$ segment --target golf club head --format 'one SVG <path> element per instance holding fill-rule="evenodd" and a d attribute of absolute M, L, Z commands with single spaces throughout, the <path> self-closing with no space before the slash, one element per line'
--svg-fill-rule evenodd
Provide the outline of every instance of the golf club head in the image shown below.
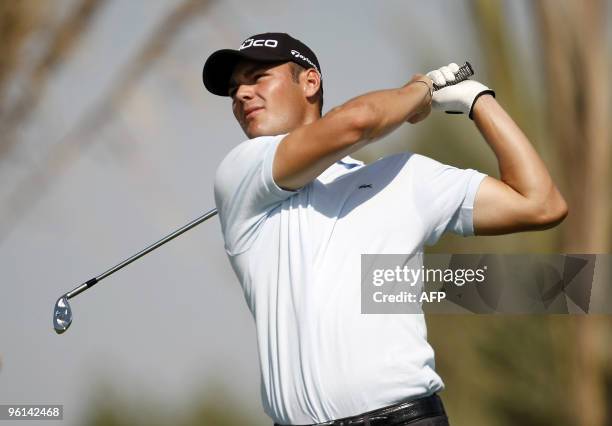
<path fill-rule="evenodd" d="M 58 299 L 55 305 L 53 318 L 53 322 L 54 328 L 57 334 L 61 334 L 67 330 L 71 324 L 72 320 L 72 314 L 71 309 L 66 296 L 64 295 Z"/>

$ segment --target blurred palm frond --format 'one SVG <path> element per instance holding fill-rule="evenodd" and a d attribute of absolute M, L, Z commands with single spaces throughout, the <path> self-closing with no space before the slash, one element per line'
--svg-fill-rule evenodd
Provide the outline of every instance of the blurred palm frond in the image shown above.
<path fill-rule="evenodd" d="M 23 180 L 17 184 L 0 210 L 3 220 L 0 227 L 0 241 L 5 238 L 15 226 L 35 204 L 62 173 L 75 161 L 79 158 L 79 153 L 96 140 L 91 135 L 100 130 L 109 120 L 113 114 L 128 97 L 140 79 L 167 50 L 179 32 L 187 26 L 192 20 L 202 16 L 214 2 L 210 0 L 185 0 L 173 10 L 156 26 L 148 40 L 133 59 L 129 61 L 105 95 L 61 140 L 52 146 L 39 167 Z"/>
<path fill-rule="evenodd" d="M 11 149 L 17 142 L 15 131 L 29 116 L 39 101 L 49 80 L 55 69 L 65 61 L 71 54 L 88 29 L 106 0 L 82 0 L 53 32 L 45 50 L 35 64 L 19 97 L 6 107 L 0 116 L 0 127 L 3 135 L 3 139 L 0 145 L 0 159 L 4 158 Z M 0 66 L 0 98 L 1 94 L 2 83 L 9 79 L 21 53 L 21 49 L 33 31 L 33 23 L 40 24 L 42 17 L 40 4 L 49 6 L 47 2 L 27 2 L 3 2 L 4 13 L 0 13 L 0 18 L 6 23 L 8 28 L 13 28 L 10 39 L 1 44 L 9 50 L 5 67 Z"/>

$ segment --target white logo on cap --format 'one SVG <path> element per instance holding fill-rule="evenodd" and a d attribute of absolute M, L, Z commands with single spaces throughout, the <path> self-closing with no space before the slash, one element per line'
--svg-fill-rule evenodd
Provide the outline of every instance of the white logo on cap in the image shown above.
<path fill-rule="evenodd" d="M 263 47 L 261 46 L 275 48 L 278 44 L 278 40 L 268 39 L 264 40 L 264 39 L 248 39 L 243 42 L 239 48 L 239 50 L 242 50 L 251 47 Z"/>
<path fill-rule="evenodd" d="M 295 50 L 291 50 L 291 54 L 296 57 L 306 61 L 308 63 L 318 71 L 319 71 L 317 66 L 308 58 L 303 55 L 299 52 Z"/>

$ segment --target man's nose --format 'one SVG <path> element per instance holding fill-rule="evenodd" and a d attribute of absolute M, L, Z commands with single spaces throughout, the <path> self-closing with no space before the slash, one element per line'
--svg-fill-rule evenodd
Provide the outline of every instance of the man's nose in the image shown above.
<path fill-rule="evenodd" d="M 253 95 L 253 85 L 241 84 L 238 88 L 236 92 L 236 98 L 240 100 L 245 100 L 252 99 Z"/>

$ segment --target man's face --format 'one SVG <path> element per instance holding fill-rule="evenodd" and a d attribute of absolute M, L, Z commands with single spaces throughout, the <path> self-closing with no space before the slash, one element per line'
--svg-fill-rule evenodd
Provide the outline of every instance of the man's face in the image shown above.
<path fill-rule="evenodd" d="M 234 115 L 245 133 L 250 138 L 287 133 L 301 125 L 304 118 L 307 103 L 301 85 L 292 80 L 290 64 L 286 62 L 281 64 L 275 63 L 264 63 L 242 60 L 235 68 L 231 76 L 229 94 L 232 100 L 232 107 Z"/>

